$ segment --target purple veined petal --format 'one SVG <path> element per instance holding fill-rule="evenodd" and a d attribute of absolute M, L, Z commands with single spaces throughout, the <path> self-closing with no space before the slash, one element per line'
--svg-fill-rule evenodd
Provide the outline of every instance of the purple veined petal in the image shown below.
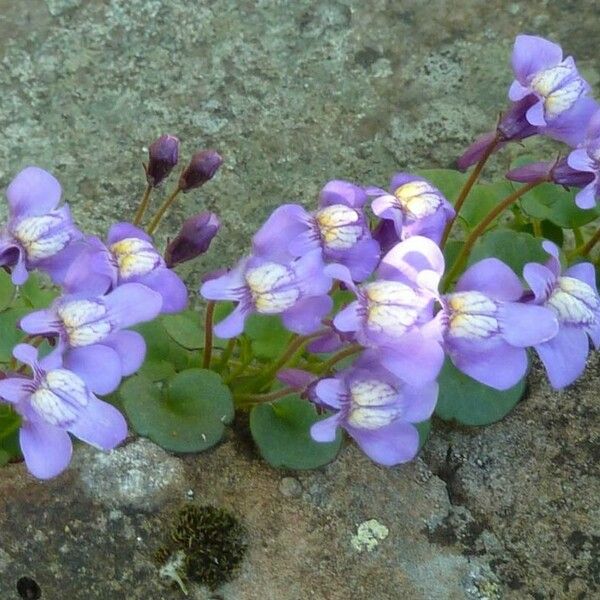
<path fill-rule="evenodd" d="M 79 439 L 101 450 L 112 450 L 127 437 L 127 424 L 122 414 L 112 405 L 92 396 L 88 404 L 76 422 L 69 427 L 69 431 Z"/>
<path fill-rule="evenodd" d="M 458 281 L 455 287 L 456 292 L 476 290 L 488 295 L 493 299 L 505 301 L 515 301 L 519 299 L 523 293 L 523 289 L 519 279 L 515 273 L 503 262 L 495 258 L 488 258 L 479 261 L 467 269 Z"/>
<path fill-rule="evenodd" d="M 367 200 L 367 195 L 365 189 L 349 182 L 341 180 L 333 180 L 328 182 L 320 192 L 320 207 L 323 207 L 338 204 L 343 204 L 350 207 L 358 209 L 363 207 Z"/>
<path fill-rule="evenodd" d="M 84 293 L 97 296 L 105 294 L 111 287 L 116 286 L 118 278 L 118 270 L 111 260 L 110 253 L 99 238 L 90 237 L 78 243 L 82 248 L 78 256 L 74 259 L 65 275 L 62 284 L 65 291 L 69 293 Z"/>
<path fill-rule="evenodd" d="M 339 416 L 336 414 L 319 421 L 311 425 L 310 434 L 313 440 L 325 443 L 334 441 L 336 437 L 337 429 L 340 420 Z"/>
<path fill-rule="evenodd" d="M 240 303 L 227 317 L 214 326 L 214 332 L 216 336 L 225 339 L 235 337 L 243 332 L 245 320 L 249 314 L 253 312 L 250 306 L 243 303 Z"/>
<path fill-rule="evenodd" d="M 278 207 L 256 233 L 253 237 L 253 250 L 256 255 L 273 260 L 285 260 L 288 256 L 288 246 L 290 242 L 307 230 L 310 216 L 302 206 L 295 204 L 286 204 Z"/>
<path fill-rule="evenodd" d="M 594 265 L 588 262 L 581 262 L 570 267 L 565 271 L 564 275 L 570 277 L 576 278 L 590 286 L 597 294 L 596 275 Z"/>
<path fill-rule="evenodd" d="M 551 294 L 553 290 L 556 280 L 556 276 L 550 269 L 543 265 L 536 263 L 529 263 L 524 266 L 523 273 L 524 279 L 528 284 L 535 296 L 536 303 L 541 304 L 545 303 Z"/>
<path fill-rule="evenodd" d="M 449 343 L 448 348 L 449 355 L 456 368 L 477 381 L 498 390 L 506 390 L 517 384 L 525 375 L 528 367 L 527 354 L 523 348 L 514 347 L 503 341 L 499 341 L 495 346 L 486 348 L 485 350 L 468 352 L 463 350 L 455 352 Z"/>
<path fill-rule="evenodd" d="M 31 393 L 31 381 L 29 378 L 19 377 L 12 377 L 0 380 L 0 399 L 12 404 L 17 404 L 25 397 Z"/>
<path fill-rule="evenodd" d="M 547 342 L 534 347 L 544 365 L 550 382 L 553 388 L 560 389 L 574 382 L 584 372 L 589 352 L 589 341 L 585 331 L 572 327 L 563 326 L 557 335 Z"/>
<path fill-rule="evenodd" d="M 200 289 L 200 293 L 206 300 L 230 300 L 239 301 L 244 295 L 247 286 L 244 277 L 244 272 L 249 261 L 247 257 L 241 261 L 230 271 L 225 274 L 215 278 L 204 282 Z"/>
<path fill-rule="evenodd" d="M 516 80 L 512 82 L 510 88 L 509 86 L 508 96 L 511 101 L 516 102 L 522 100 L 530 94 L 530 91 L 528 87 L 522 85 L 519 81 Z"/>
<path fill-rule="evenodd" d="M 430 418 L 435 408 L 437 402 L 439 389 L 438 383 L 434 381 L 425 385 L 416 387 L 405 385 L 402 390 L 404 401 L 406 405 L 402 415 L 403 420 L 413 423 L 421 422 Z"/>
<path fill-rule="evenodd" d="M 284 246 L 285 246 L 289 256 L 296 257 L 300 257 L 315 250 L 321 250 L 322 247 L 320 239 L 315 233 L 312 228 L 306 228 L 305 230 L 299 233 L 290 240 L 287 238 L 283 238 L 280 243 L 285 242 Z M 285 254 L 278 254 L 277 256 L 278 260 L 283 258 L 285 263 Z M 276 255 L 271 254 L 271 258 Z"/>
<path fill-rule="evenodd" d="M 387 193 L 386 195 L 380 196 L 374 199 L 371 205 L 374 214 L 378 217 L 392 221 L 396 232 L 399 237 L 402 234 L 403 220 L 403 215 L 402 211 L 398 206 L 398 202 L 395 196 Z"/>
<path fill-rule="evenodd" d="M 6 193 L 12 217 L 23 217 L 44 215 L 55 209 L 60 200 L 62 192 L 60 184 L 56 178 L 46 171 L 38 167 L 30 166 L 20 171 L 8 186 Z"/>
<path fill-rule="evenodd" d="M 66 431 L 40 421 L 25 420 L 20 431 L 20 445 L 28 470 L 36 477 L 40 479 L 48 479 L 56 476 L 66 469 L 71 459 L 72 453 L 72 445 L 70 437 Z"/>
<path fill-rule="evenodd" d="M 103 344 L 91 344 L 93 345 L 68 349 L 64 355 L 63 362 L 64 368 L 72 371 L 82 379 L 91 391 L 102 395 L 111 393 L 117 389 L 121 381 L 122 375 L 121 361 L 118 353 L 112 348 Z"/>
<path fill-rule="evenodd" d="M 532 125 L 539 127 L 545 127 L 547 124 L 544 111 L 544 105 L 542 101 L 539 101 L 531 106 L 527 111 L 526 116 L 527 121 Z"/>
<path fill-rule="evenodd" d="M 109 311 L 111 318 L 120 328 L 124 328 L 141 323 L 152 320 L 159 314 L 162 304 L 162 297 L 156 292 L 146 286 L 139 283 L 127 283 L 120 286 L 104 297 L 104 301 Z"/>
<path fill-rule="evenodd" d="M 545 264 L 546 268 L 548 268 L 557 278 L 560 274 L 562 269 L 560 262 L 560 255 L 558 247 L 552 242 L 548 240 L 544 240 L 542 243 L 543 248 L 550 256 L 548 260 Z"/>
<path fill-rule="evenodd" d="M 333 409 L 339 410 L 342 404 L 342 400 L 346 393 L 346 387 L 342 379 L 330 377 L 330 378 L 321 379 L 316 385 L 315 392 L 320 404 Z"/>
<path fill-rule="evenodd" d="M 136 332 L 127 330 L 123 330 L 114 333 L 104 340 L 102 340 L 102 345 L 112 348 L 119 356 L 123 376 L 127 376 L 136 372 L 143 364 L 146 352 L 146 344 L 142 335 Z"/>
<path fill-rule="evenodd" d="M 594 181 L 578 192 L 575 198 L 575 204 L 580 208 L 584 210 L 593 209 L 596 205 L 596 198 L 600 196 L 600 191 L 598 182 L 595 179 Z"/>
<path fill-rule="evenodd" d="M 48 274 L 54 283 L 58 285 L 62 285 L 66 278 L 68 272 L 75 261 L 84 249 L 84 242 L 80 240 L 76 240 L 68 245 L 61 251 L 49 258 L 38 261 L 34 264 L 36 268 Z"/>
<path fill-rule="evenodd" d="M 15 358 L 19 361 L 27 365 L 33 369 L 37 362 L 38 352 L 37 348 L 28 344 L 21 343 L 15 346 L 12 353 Z"/>
<path fill-rule="evenodd" d="M 570 167 L 579 171 L 595 173 L 597 169 L 595 162 L 588 154 L 584 148 L 579 148 L 572 151 L 567 158 L 567 163 Z"/>
<path fill-rule="evenodd" d="M 363 281 L 369 277 L 377 267 L 380 257 L 380 248 L 379 244 L 376 240 L 369 238 L 364 238 L 359 241 L 351 248 L 345 252 L 343 258 L 339 261 L 347 266 L 350 271 L 353 280 L 359 282 Z"/>
<path fill-rule="evenodd" d="M 449 214 L 444 208 L 440 208 L 434 213 L 425 218 L 416 220 L 411 223 L 407 223 L 403 230 L 403 238 L 406 239 L 416 236 L 421 236 L 430 239 L 439 245 L 442 238 L 446 223 L 453 215 Z"/>
<path fill-rule="evenodd" d="M 107 236 L 107 243 L 110 245 L 127 238 L 137 238 L 145 241 L 152 242 L 152 237 L 143 230 L 127 222 L 120 222 L 122 223 L 117 223 L 111 226 Z"/>
<path fill-rule="evenodd" d="M 379 464 L 386 466 L 392 466 L 410 461 L 417 455 L 419 444 L 419 434 L 415 427 L 408 423 L 400 421 L 395 421 L 389 425 L 375 430 L 361 429 L 349 426 L 345 428 L 362 450 L 370 459 Z"/>
<path fill-rule="evenodd" d="M 298 284 L 302 293 L 309 296 L 316 296 L 326 294 L 330 291 L 332 284 L 332 279 L 325 271 L 325 267 L 320 249 L 308 253 L 300 258 L 293 264 Z"/>
<path fill-rule="evenodd" d="M 351 290 L 355 293 L 357 293 L 357 288 L 352 278 L 352 276 L 348 267 L 344 265 L 340 264 L 330 264 L 325 266 L 324 273 L 331 278 L 338 280 L 345 284 L 347 288 Z"/>
<path fill-rule="evenodd" d="M 380 361 L 385 368 L 410 385 L 419 386 L 436 379 L 441 369 L 444 359 L 444 352 L 441 346 L 436 340 L 424 336 L 420 331 L 414 330 L 403 336 L 393 346 L 380 349 L 381 354 Z"/>
<path fill-rule="evenodd" d="M 24 257 L 23 252 L 19 252 L 19 257 L 16 263 L 12 268 L 11 273 L 11 280 L 14 285 L 23 285 L 28 279 L 29 275 Z"/>
<path fill-rule="evenodd" d="M 548 341 L 557 335 L 559 326 L 555 313 L 551 310 L 540 306 L 515 302 L 507 302 L 500 305 L 499 312 L 503 338 L 511 345 L 524 348 Z"/>
<path fill-rule="evenodd" d="M 27 333 L 32 335 L 43 334 L 59 334 L 61 330 L 55 310 L 45 309 L 43 310 L 35 311 L 22 318 L 19 324 L 20 328 Z"/>
<path fill-rule="evenodd" d="M 590 120 L 599 107 L 598 103 L 591 97 L 584 96 L 578 99 L 573 106 L 551 121 L 548 126 L 539 130 L 541 134 L 563 142 L 573 147 L 575 147 L 584 142 L 588 124 Z"/>
<path fill-rule="evenodd" d="M 328 295 L 320 295 L 299 300 L 296 304 L 281 314 L 282 320 L 285 327 L 291 331 L 303 335 L 307 335 L 318 331 L 322 326 L 322 321 L 332 309 L 333 305 L 333 301 Z"/>
<path fill-rule="evenodd" d="M 354 332 L 358 331 L 362 328 L 363 320 L 361 314 L 359 301 L 354 301 L 338 312 L 333 321 L 334 326 L 341 332 Z"/>
<path fill-rule="evenodd" d="M 512 58 L 512 66 L 518 81 L 525 82 L 527 78 L 535 73 L 549 68 L 557 64 L 562 61 L 563 54 L 560 46 L 541 37 L 521 34 L 516 37 L 513 49 Z"/>
<path fill-rule="evenodd" d="M 139 279 L 139 282 L 161 295 L 162 301 L 161 313 L 176 313 L 180 312 L 186 308 L 188 303 L 188 294 L 186 286 L 178 275 L 173 271 L 167 268 L 158 268 Z"/>

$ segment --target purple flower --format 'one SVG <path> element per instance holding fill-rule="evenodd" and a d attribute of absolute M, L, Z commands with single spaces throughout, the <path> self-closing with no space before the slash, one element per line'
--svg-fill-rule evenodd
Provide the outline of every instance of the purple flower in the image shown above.
<path fill-rule="evenodd" d="M 237 307 L 228 317 L 215 326 L 215 333 L 221 338 L 230 338 L 238 335 L 243 331 L 245 318 L 253 312 L 264 314 L 280 314 L 285 326 L 292 331 L 302 334 L 309 334 L 319 330 L 322 320 L 332 308 L 332 300 L 327 294 L 331 287 L 331 278 L 325 274 L 320 250 L 316 250 L 290 262 L 279 262 L 258 257 L 245 258 L 227 274 L 205 282 L 200 291 L 203 297 L 209 300 L 230 300 L 238 302 Z"/>
<path fill-rule="evenodd" d="M 56 283 L 61 283 L 66 271 L 79 249 L 72 243 L 83 236 L 73 224 L 68 206 L 64 205 L 57 208 L 62 193 L 60 184 L 51 174 L 37 167 L 26 167 L 11 182 L 6 193 L 9 206 L 9 221 L 0 233 L 0 265 L 11 268 L 14 285 L 22 285 L 28 279 L 28 270 L 36 268 L 47 272 Z"/>
<path fill-rule="evenodd" d="M 33 312 L 23 318 L 20 323 L 22 329 L 31 335 L 58 336 L 58 344 L 54 354 L 65 352 L 64 361 L 65 368 L 87 373 L 88 384 L 94 392 L 102 394 L 110 393 L 118 387 L 122 376 L 130 375 L 140 367 L 144 359 L 146 346 L 142 336 L 135 332 L 122 330 L 130 326 L 154 319 L 158 315 L 162 302 L 160 295 L 141 284 L 133 283 L 120 286 L 106 296 L 91 296 L 80 293 L 60 297 L 47 309 Z"/>
<path fill-rule="evenodd" d="M 161 313 L 176 313 L 186 308 L 188 300 L 187 290 L 183 282 L 176 273 L 166 267 L 165 261 L 152 244 L 152 238 L 140 229 L 128 223 L 117 223 L 109 230 L 106 247 L 98 238 L 91 237 L 86 240 L 87 246 L 69 270 L 64 285 L 69 292 L 85 292 L 100 295 L 125 283 L 139 283 L 159 293 L 163 299 Z"/>
<path fill-rule="evenodd" d="M 284 261 L 294 257 L 300 257 L 313 250 L 320 249 L 324 262 L 343 264 L 349 268 L 355 281 L 362 281 L 371 275 L 379 260 L 379 245 L 371 236 L 363 211 L 367 196 L 362 188 L 348 182 L 335 180 L 328 183 L 320 193 L 320 209 L 311 214 L 298 204 L 288 204 L 278 207 L 255 235 L 253 239 L 253 247 L 255 255 L 270 259 Z"/>
<path fill-rule="evenodd" d="M 570 153 L 567 160 L 570 167 L 587 175 L 591 179 L 584 188 L 577 195 L 575 199 L 577 206 L 584 209 L 593 208 L 596 204 L 596 200 L 600 195 L 600 110 L 598 110 L 591 119 L 588 126 L 585 139 L 581 147 Z"/>
<path fill-rule="evenodd" d="M 333 323 L 336 329 L 345 333 L 353 333 L 357 342 L 379 355 L 382 365 L 412 385 L 435 380 L 443 363 L 443 352 L 437 340 L 423 334 L 422 328 L 433 317 L 433 301 L 443 268 L 443 257 L 438 246 L 428 238 L 414 236 L 398 244 L 382 259 L 374 281 L 355 286 L 347 269 L 340 265 L 331 265 L 326 268 L 326 273 L 341 281 L 356 294 L 357 299 L 341 310 L 335 317 Z"/>
<path fill-rule="evenodd" d="M 549 340 L 555 336 L 558 330 L 558 325 L 555 315 L 549 309 L 520 302 L 524 292 L 519 279 L 507 265 L 495 258 L 489 258 L 477 262 L 462 275 L 453 292 L 438 298 L 442 308 L 426 329 L 428 334 L 438 338 L 456 367 L 477 381 L 500 390 L 508 389 L 514 385 L 525 375 L 528 365 L 526 348 Z"/>
<path fill-rule="evenodd" d="M 334 415 L 316 423 L 311 428 L 311 436 L 318 442 L 330 442 L 335 439 L 337 427 L 343 427 L 373 461 L 386 466 L 391 466 L 411 460 L 416 455 L 419 445 L 419 434 L 413 424 L 429 419 L 437 402 L 438 388 L 437 383 L 433 382 L 417 387 L 406 384 L 376 362 L 361 357 L 352 367 L 341 372 L 334 377 L 320 380 L 314 388 L 315 401 L 322 407 L 335 411 Z"/>
<path fill-rule="evenodd" d="M 32 474 L 41 479 L 48 479 L 61 473 L 69 464 L 72 452 L 72 444 L 68 431 L 85 442 L 103 450 L 110 450 L 123 441 L 127 434 L 127 425 L 121 413 L 113 406 L 97 398 L 92 392 L 87 378 L 89 374 L 66 368 L 61 364 L 60 356 L 54 353 L 39 361 L 36 348 L 25 344 L 18 344 L 13 351 L 15 358 L 28 365 L 32 371 L 32 378 L 20 377 L 10 377 L 0 381 L 0 397 L 12 405 L 22 418 L 20 433 L 20 444 L 27 467 Z"/>
<path fill-rule="evenodd" d="M 441 192 L 425 179 L 406 173 L 397 173 L 392 177 L 390 186 L 391 194 L 384 193 L 376 198 L 372 203 L 373 212 L 382 219 L 391 220 L 394 224 L 396 233 L 399 239 L 404 239 L 417 235 L 429 238 L 439 243 L 442 237 L 446 223 L 456 215 L 453 208 Z"/>
<path fill-rule="evenodd" d="M 181 174 L 178 185 L 181 190 L 185 193 L 201 186 L 214 177 L 214 176 L 223 163 L 223 159 L 217 151 L 210 149 L 201 151 L 193 155 L 189 163 Z"/>
<path fill-rule="evenodd" d="M 148 183 L 154 187 L 158 186 L 163 180 L 167 178 L 173 169 L 177 164 L 179 157 L 179 150 L 180 142 L 178 138 L 172 135 L 163 135 L 153 142 L 148 149 L 149 155 L 149 161 L 146 170 L 146 175 Z"/>
<path fill-rule="evenodd" d="M 178 234 L 168 245 L 165 252 L 165 260 L 167 267 L 171 268 L 176 265 L 194 259 L 207 251 L 213 239 L 219 231 L 220 226 L 220 222 L 218 218 L 214 213 L 208 212 L 202 212 L 186 220 L 183 224 Z"/>
<path fill-rule="evenodd" d="M 578 378 L 584 370 L 589 351 L 588 334 L 597 349 L 600 344 L 600 300 L 596 286 L 595 271 L 592 263 L 579 263 L 571 267 L 561 276 L 561 268 L 558 256 L 558 249 L 553 243 L 546 241 L 543 245 L 545 250 L 551 255 L 545 266 L 537 263 L 528 263 L 524 269 L 524 277 L 530 286 L 535 297 L 534 302 L 553 311 L 558 321 L 559 327 L 557 335 L 549 340 L 534 346 L 546 369 L 550 382 L 554 388 L 559 389 L 568 385 Z"/>
<path fill-rule="evenodd" d="M 513 169 L 506 174 L 506 178 L 510 180 L 524 183 L 538 181 L 543 179 L 567 187 L 583 187 L 589 184 L 594 178 L 592 174 L 576 170 L 569 166 L 565 157 L 552 162 L 538 162 L 529 164 Z"/>
<path fill-rule="evenodd" d="M 590 86 L 579 74 L 572 57 L 563 58 L 562 49 L 556 44 L 537 36 L 520 35 L 516 38 L 512 58 L 512 64 L 516 79 L 512 84 L 509 91 L 509 98 L 514 101 L 519 101 L 532 94 L 537 100 L 526 112 L 526 118 L 530 124 L 544 129 L 547 134 L 572 144 L 577 143 L 581 138 L 590 115 L 587 108 L 591 100 L 584 98 L 590 90 Z"/>

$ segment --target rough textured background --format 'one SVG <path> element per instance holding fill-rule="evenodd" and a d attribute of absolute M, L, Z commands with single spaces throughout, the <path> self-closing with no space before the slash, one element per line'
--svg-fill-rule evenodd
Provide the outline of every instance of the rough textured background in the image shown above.
<path fill-rule="evenodd" d="M 241 252 L 251 232 L 273 207 L 286 200 L 310 204 L 326 179 L 336 177 L 383 184 L 396 169 L 449 165 L 473 135 L 486 129 L 502 107 L 510 77 L 507 63 L 513 36 L 520 31 L 540 33 L 563 43 L 598 91 L 600 64 L 595 43 L 600 12 L 597 0 L 506 2 L 419 0 L 216 0 L 0 0 L 0 122 L 4 139 L 0 149 L 0 182 L 4 187 L 18 169 L 33 162 L 58 174 L 77 219 L 88 229 L 101 234 L 110 222 L 133 211 L 144 186 L 141 168 L 146 144 L 163 131 L 180 135 L 186 152 L 212 144 L 227 158 L 221 173 L 204 191 L 188 195 L 169 220 L 172 230 L 184 215 L 207 205 L 219 212 L 226 227 L 210 256 L 197 263 L 189 281 L 205 269 L 226 264 Z M 33 483 L 18 465 L 2 471 L 0 485 L 0 598 L 16 599 L 15 580 L 24 574 L 37 578 L 47 599 L 178 598 L 180 593 L 161 587 L 150 559 L 166 515 L 193 489 L 197 498 L 230 506 L 249 526 L 250 552 L 240 577 L 221 592 L 226 600 L 367 599 L 526 598 L 588 600 L 600 595 L 598 448 L 598 361 L 593 362 L 586 380 L 566 393 L 555 394 L 533 380 L 531 395 L 504 423 L 479 431 L 437 430 L 420 464 L 391 471 L 378 470 L 349 448 L 338 462 L 319 473 L 297 475 L 299 486 L 286 482 L 283 495 L 279 488 L 281 477 L 256 460 L 240 442 L 231 441 L 212 453 L 183 461 L 166 455 L 149 444 L 129 446 L 111 456 L 118 468 L 114 476 L 110 459 L 81 451 L 76 468 L 50 486 Z M 377 517 L 391 532 L 372 553 L 357 555 L 349 542 L 359 523 Z"/>

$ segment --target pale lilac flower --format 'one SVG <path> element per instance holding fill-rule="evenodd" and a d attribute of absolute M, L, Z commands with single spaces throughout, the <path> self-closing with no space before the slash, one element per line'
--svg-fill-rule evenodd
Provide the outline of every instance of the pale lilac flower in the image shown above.
<path fill-rule="evenodd" d="M 9 221 L 0 233 L 0 265 L 11 269 L 13 284 L 22 285 L 28 279 L 28 269 L 39 269 L 48 273 L 55 283 L 62 283 L 65 273 L 79 250 L 73 242 L 80 239 L 82 235 L 74 225 L 67 204 L 57 208 L 62 192 L 59 182 L 49 173 L 37 167 L 24 168 L 12 181 L 6 192 L 9 208 Z"/>
<path fill-rule="evenodd" d="M 552 310 L 558 320 L 559 328 L 557 335 L 549 340 L 534 346 L 545 367 L 551 384 L 556 389 L 563 388 L 577 379 L 584 370 L 589 352 L 588 335 L 596 348 L 600 345 L 600 300 L 596 286 L 595 268 L 591 263 L 579 263 L 570 267 L 562 276 L 558 249 L 553 243 L 546 241 L 542 244 L 551 257 L 545 266 L 537 263 L 528 263 L 524 269 L 524 276 L 535 297 L 533 301 Z"/>
<path fill-rule="evenodd" d="M 29 334 L 59 338 L 54 354 L 64 353 L 64 364 L 66 368 L 95 375 L 89 385 L 92 391 L 102 394 L 110 393 L 118 387 L 122 377 L 134 373 L 143 363 L 146 347 L 143 337 L 136 332 L 123 330 L 128 327 L 154 319 L 159 313 L 162 302 L 160 295 L 141 284 L 133 283 L 120 286 L 105 296 L 92 296 L 81 293 L 59 297 L 48 309 L 33 312 L 25 316 L 20 323 L 21 328 Z"/>
<path fill-rule="evenodd" d="M 396 173 L 391 180 L 390 187 L 391 193 L 384 193 L 375 198 L 372 203 L 372 209 L 375 214 L 382 219 L 392 221 L 399 239 L 405 239 L 416 235 L 430 238 L 438 244 L 441 240 L 446 223 L 455 216 L 455 211 L 442 192 L 425 179 L 408 173 Z"/>
<path fill-rule="evenodd" d="M 339 373 L 333 378 L 322 379 L 314 386 L 313 401 L 319 406 L 336 412 L 332 415 L 314 424 L 311 428 L 311 437 L 320 442 L 330 442 L 335 439 L 337 428 L 342 426 L 359 446 L 373 461 L 386 466 L 391 466 L 409 461 L 415 457 L 419 447 L 419 434 L 413 424 L 426 420 L 431 416 L 437 400 L 438 386 L 434 381 L 415 387 L 407 384 L 376 362 L 361 357 L 353 366 Z"/>
<path fill-rule="evenodd" d="M 591 119 L 588 126 L 585 139 L 581 147 L 570 153 L 567 160 L 570 167 L 587 175 L 591 178 L 587 185 L 578 193 L 575 199 L 577 206 L 584 209 L 592 208 L 596 205 L 596 201 L 600 196 L 600 110 L 598 110 Z"/>
<path fill-rule="evenodd" d="M 86 247 L 71 267 L 65 279 L 64 285 L 68 292 L 85 292 L 99 295 L 126 283 L 140 283 L 160 294 L 162 298 L 161 313 L 174 313 L 182 311 L 187 306 L 188 298 L 186 286 L 177 274 L 166 266 L 165 261 L 153 245 L 151 237 L 142 230 L 128 223 L 117 223 L 110 228 L 105 246 L 97 237 L 86 238 Z"/>
<path fill-rule="evenodd" d="M 416 235 L 398 244 L 383 258 L 377 271 L 375 280 L 358 285 L 353 282 L 348 269 L 340 265 L 329 265 L 325 272 L 341 281 L 356 294 L 357 300 L 344 307 L 334 318 L 333 324 L 338 331 L 353 335 L 357 342 L 376 353 L 385 367 L 409 383 L 414 385 L 436 379 L 443 362 L 443 352 L 437 340 L 423 334 L 422 329 L 433 317 L 433 304 L 439 280 L 443 271 L 443 257 L 439 248 L 432 240 Z"/>
<path fill-rule="evenodd" d="M 552 339 L 558 331 L 558 322 L 552 311 L 543 307 L 522 303 L 523 289 L 518 277 L 507 265 L 495 258 L 488 258 L 478 262 L 465 271 L 457 283 L 454 291 L 438 298 L 442 308 L 426 328 L 426 333 L 439 339 L 449 357 L 457 368 L 481 383 L 500 390 L 511 388 L 525 375 L 528 365 L 526 348 Z"/>
<path fill-rule="evenodd" d="M 13 351 L 15 358 L 30 366 L 33 377 L 14 376 L 0 381 L 0 398 L 12 405 L 22 418 L 20 433 L 20 445 L 28 470 L 37 478 L 46 479 L 56 476 L 68 466 L 72 453 L 72 445 L 69 432 L 88 444 L 103 450 L 111 450 L 124 440 L 127 434 L 127 425 L 121 413 L 113 406 L 97 398 L 91 391 L 90 380 L 99 376 L 101 369 L 96 367 L 95 373 L 79 372 L 76 368 L 68 369 L 61 364 L 60 356 L 54 353 L 38 361 L 37 348 L 24 344 L 18 344 Z"/>
<path fill-rule="evenodd" d="M 200 292 L 203 297 L 209 300 L 231 300 L 239 303 L 234 311 L 214 328 L 216 335 L 223 338 L 235 337 L 243 331 L 245 319 L 251 313 L 281 315 L 284 325 L 293 332 L 307 335 L 316 331 L 321 327 L 321 320 L 331 311 L 332 301 L 327 294 L 331 287 L 331 278 L 325 274 L 320 250 L 314 250 L 295 260 L 288 262 L 279 262 L 255 256 L 241 260 L 237 266 L 225 275 L 206 281 L 202 286 Z"/>
<path fill-rule="evenodd" d="M 335 180 L 329 182 L 320 193 L 320 208 L 315 212 L 309 213 L 300 205 L 288 204 L 278 207 L 255 235 L 253 239 L 253 248 L 255 255 L 274 260 L 284 261 L 294 257 L 299 257 L 313 250 L 320 249 L 324 262 L 342 264 L 349 268 L 355 281 L 362 281 L 371 275 L 379 260 L 379 245 L 371 236 L 363 210 L 367 197 L 364 189 L 348 182 Z"/>
<path fill-rule="evenodd" d="M 520 34 L 516 39 L 512 57 L 512 62 L 515 78 L 509 90 L 509 98 L 513 101 L 519 101 L 533 94 L 537 101 L 526 111 L 526 119 L 531 125 L 542 128 L 541 132 L 573 145 L 580 141 L 591 115 L 589 111 L 594 103 L 590 98 L 584 98 L 590 92 L 590 85 L 579 74 L 572 57 L 563 58 L 563 53 L 560 46 L 540 37 Z"/>

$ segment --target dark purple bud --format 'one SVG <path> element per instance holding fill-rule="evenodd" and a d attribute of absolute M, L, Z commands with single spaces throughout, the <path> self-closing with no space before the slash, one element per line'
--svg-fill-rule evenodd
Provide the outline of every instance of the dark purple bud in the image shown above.
<path fill-rule="evenodd" d="M 182 173 L 179 180 L 179 187 L 184 192 L 200 187 L 212 178 L 220 167 L 223 161 L 223 159 L 217 151 L 210 149 L 198 152 L 193 156 L 188 165 Z"/>
<path fill-rule="evenodd" d="M 220 221 L 214 213 L 204 212 L 185 220 L 178 234 L 168 245 L 165 252 L 165 261 L 168 267 L 170 268 L 176 265 L 193 259 L 207 251 L 211 242 L 216 235 L 220 227 Z"/>
<path fill-rule="evenodd" d="M 506 178 L 512 181 L 527 183 L 545 179 L 551 182 L 567 187 L 584 187 L 590 183 L 594 178 L 593 173 L 578 171 L 569 166 L 565 158 L 551 162 L 539 162 L 533 163 L 511 170 L 506 174 Z"/>
<path fill-rule="evenodd" d="M 156 188 L 164 179 L 166 179 L 178 162 L 180 141 L 177 137 L 170 135 L 163 135 L 153 142 L 149 148 L 149 161 L 146 169 L 147 183 Z"/>

